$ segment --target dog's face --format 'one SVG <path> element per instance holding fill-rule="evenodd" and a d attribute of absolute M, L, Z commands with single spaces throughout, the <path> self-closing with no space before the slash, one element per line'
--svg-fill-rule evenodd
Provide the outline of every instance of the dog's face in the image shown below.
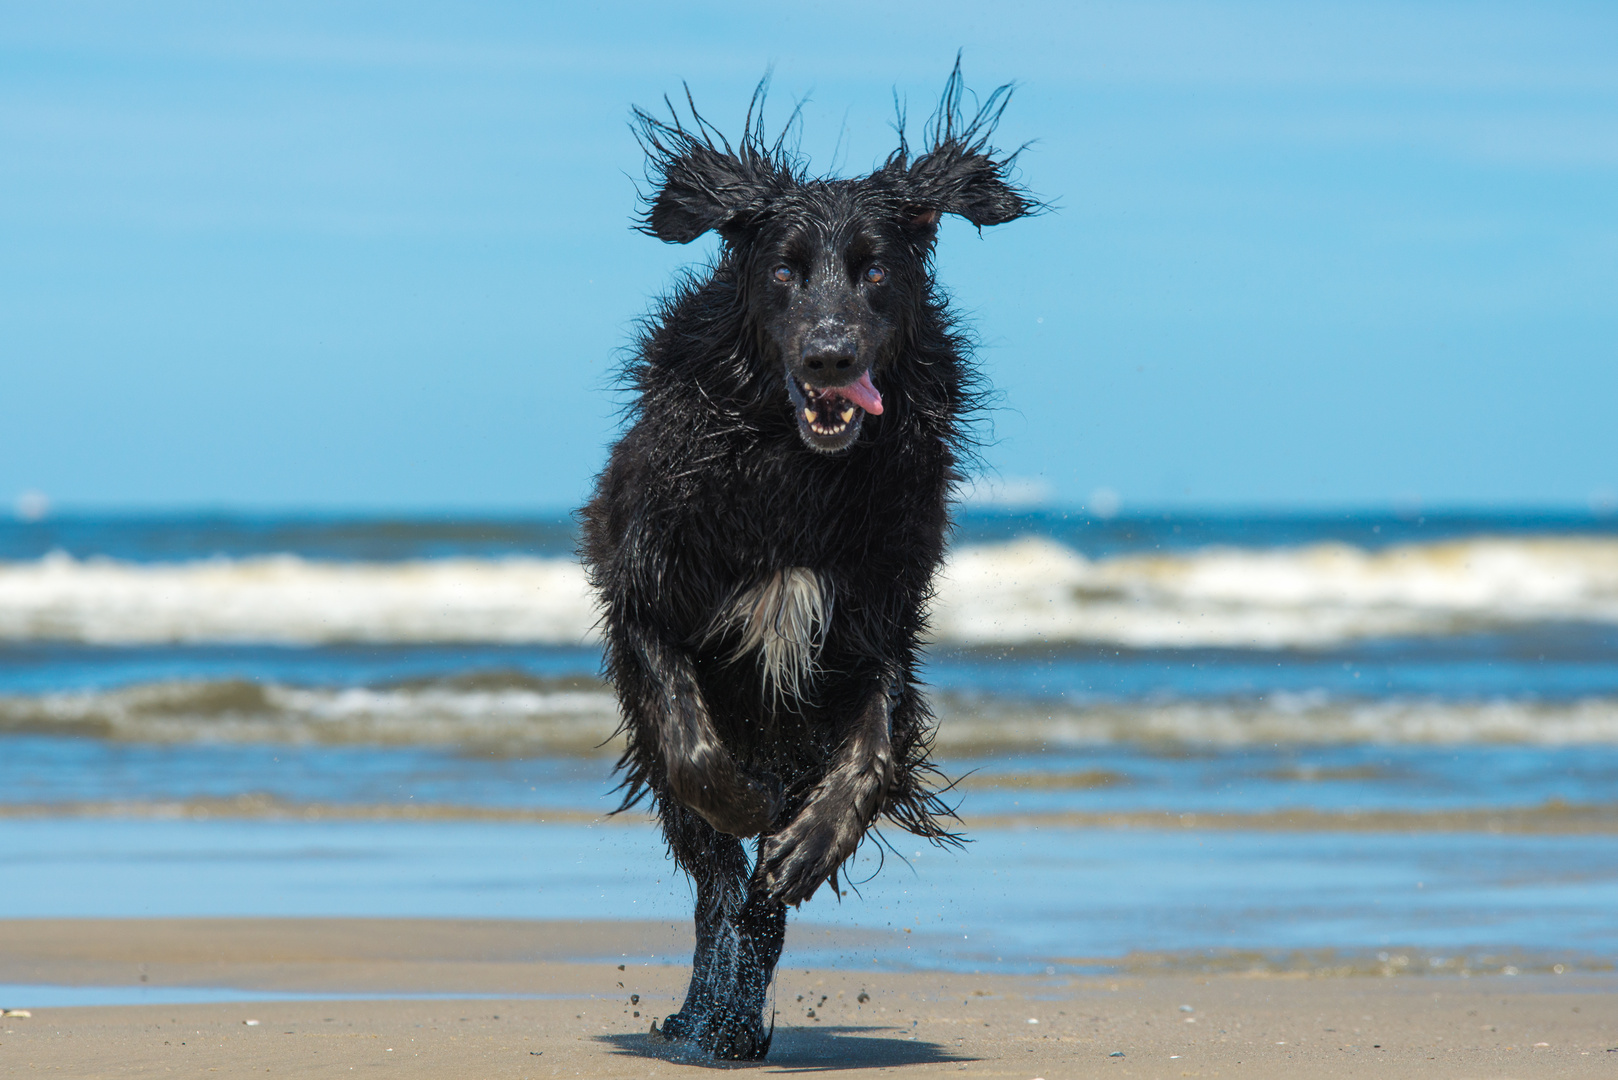
<path fill-rule="evenodd" d="M 710 230 L 719 231 L 750 324 L 758 362 L 779 373 L 780 405 L 791 410 L 803 444 L 824 454 L 845 451 L 857 441 L 867 418 L 884 413 L 883 389 L 902 357 L 912 315 L 930 300 L 932 252 L 941 215 L 957 214 L 978 227 L 1003 223 L 1036 211 L 1039 205 L 1007 177 L 1012 160 L 987 145 L 1010 91 L 1004 86 L 989 97 L 973 120 L 964 123 L 959 110 L 962 89 L 957 68 L 931 125 L 928 148 L 912 161 L 905 143 L 876 171 L 860 179 L 807 179 L 779 140 L 772 147 L 752 122 L 735 149 L 695 114 L 693 130 L 636 111 L 637 125 L 656 188 L 641 228 L 668 242 L 687 243 Z"/>
<path fill-rule="evenodd" d="M 901 207 L 866 180 L 810 184 L 776 197 L 769 215 L 739 244 L 733 244 L 733 257 L 765 363 L 779 371 L 784 402 L 790 405 L 800 438 L 813 450 L 835 454 L 856 442 L 866 417 L 883 413 L 881 386 L 892 348 L 906 336 L 906 315 L 928 290 L 928 253 L 938 215 Z"/>

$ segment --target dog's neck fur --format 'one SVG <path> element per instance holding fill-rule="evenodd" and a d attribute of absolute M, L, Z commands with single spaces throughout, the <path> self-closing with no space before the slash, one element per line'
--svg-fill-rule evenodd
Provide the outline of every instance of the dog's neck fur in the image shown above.
<path fill-rule="evenodd" d="M 741 593 L 716 615 L 709 637 L 715 637 L 729 630 L 739 631 L 740 639 L 732 656 L 736 660 L 756 651 L 766 695 L 801 699 L 815 670 L 834 599 L 828 582 L 812 569 L 792 567 L 777 571 Z"/>

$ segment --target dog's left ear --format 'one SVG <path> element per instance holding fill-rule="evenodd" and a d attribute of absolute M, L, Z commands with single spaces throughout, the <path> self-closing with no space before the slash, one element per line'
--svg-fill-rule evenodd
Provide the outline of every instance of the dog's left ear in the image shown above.
<path fill-rule="evenodd" d="M 1011 178 L 1018 152 L 1003 155 L 988 143 L 1011 96 L 1012 86 L 1003 85 L 992 93 L 968 122 L 961 109 L 964 87 L 958 57 L 937 110 L 929 125 L 927 150 L 902 170 L 902 184 L 908 205 L 904 211 L 907 226 L 919 230 L 933 230 L 942 214 L 955 214 L 980 227 L 1005 223 L 1042 210 L 1044 206 Z M 902 163 L 905 152 L 902 147 L 897 159 Z"/>
<path fill-rule="evenodd" d="M 944 213 L 957 215 L 979 227 L 997 225 L 1034 213 L 1040 204 L 1005 176 L 1011 160 L 996 161 L 991 153 L 963 151 L 958 145 L 950 144 L 936 149 L 917 160 L 910 171 L 907 195 L 913 204 L 904 209 L 908 225 L 918 229 L 934 228 Z"/>

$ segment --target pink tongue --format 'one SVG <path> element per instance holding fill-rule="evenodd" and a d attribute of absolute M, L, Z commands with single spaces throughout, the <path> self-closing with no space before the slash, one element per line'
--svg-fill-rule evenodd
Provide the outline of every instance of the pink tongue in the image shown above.
<path fill-rule="evenodd" d="M 872 383 L 869 372 L 865 372 L 856 383 L 834 389 L 835 393 L 858 406 L 870 415 L 880 415 L 883 411 L 881 396 Z"/>

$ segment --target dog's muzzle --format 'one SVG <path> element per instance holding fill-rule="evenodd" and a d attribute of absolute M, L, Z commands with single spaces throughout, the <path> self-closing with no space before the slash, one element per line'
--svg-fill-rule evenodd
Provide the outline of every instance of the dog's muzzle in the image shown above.
<path fill-rule="evenodd" d="M 835 452 L 845 449 L 856 440 L 866 414 L 879 415 L 883 412 L 881 396 L 874 385 L 869 371 L 864 372 L 853 382 L 840 386 L 815 386 L 789 370 L 785 376 L 800 435 L 808 446 L 820 452 Z"/>

